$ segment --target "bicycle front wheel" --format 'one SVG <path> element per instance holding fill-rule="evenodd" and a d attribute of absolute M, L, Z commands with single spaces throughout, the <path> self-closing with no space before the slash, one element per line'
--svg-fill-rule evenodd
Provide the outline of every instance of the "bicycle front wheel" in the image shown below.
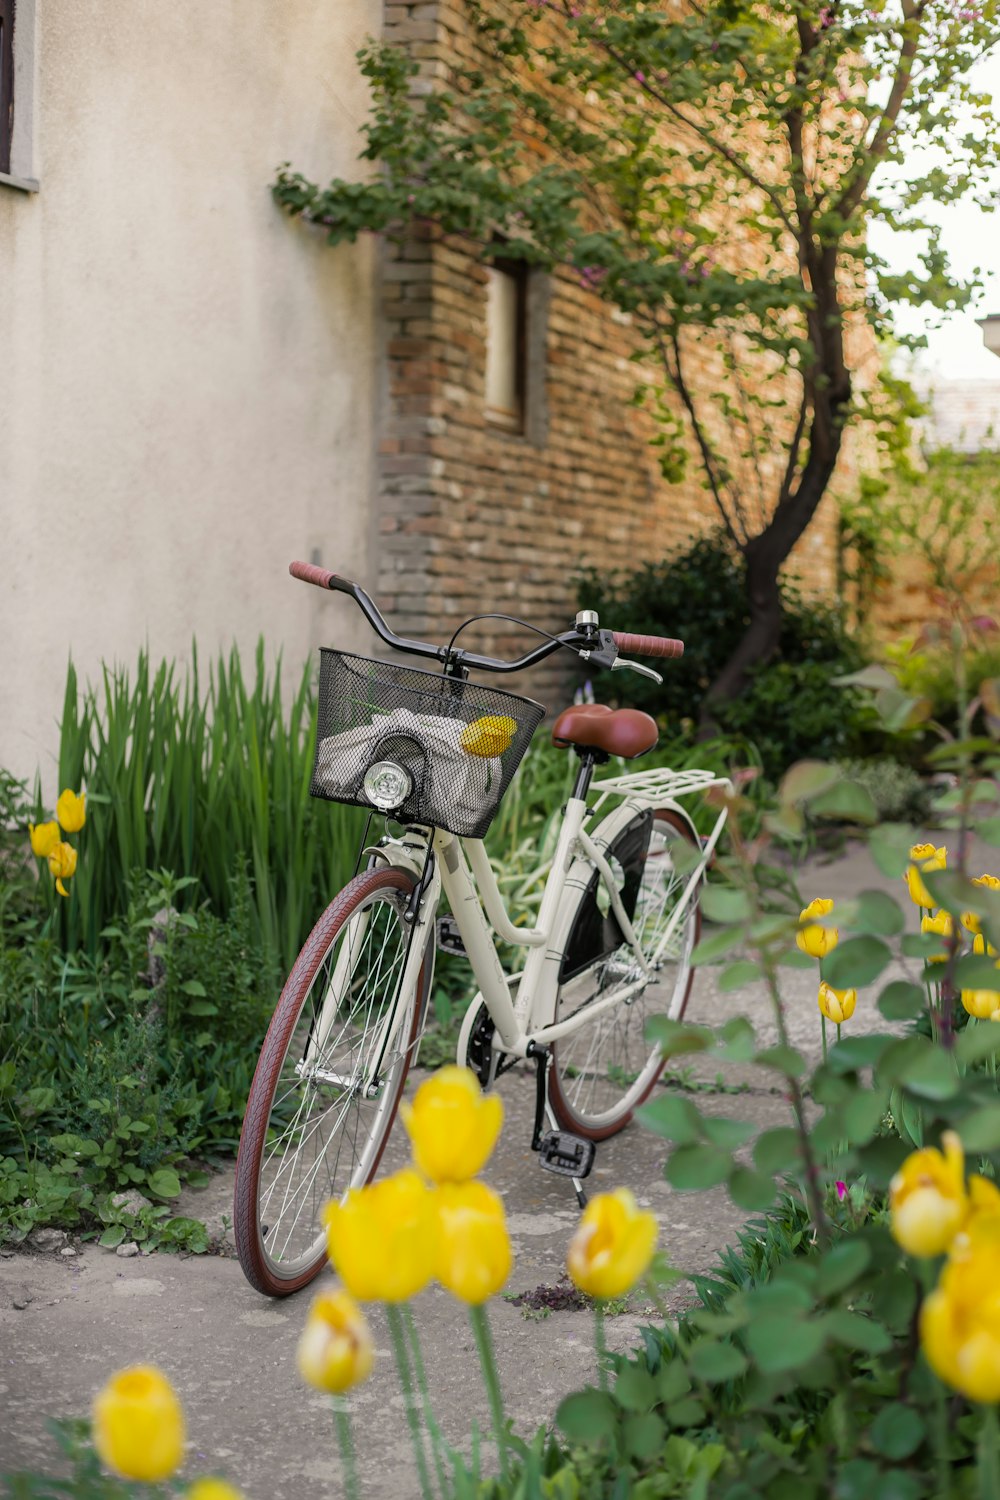
<path fill-rule="evenodd" d="M 303 1287 L 321 1270 L 325 1259 L 324 1204 L 373 1178 L 388 1141 L 415 1046 L 434 957 L 428 940 L 419 966 L 407 962 L 414 929 L 403 920 L 415 883 L 409 874 L 393 867 L 361 873 L 337 896 L 316 925 L 293 966 L 268 1029 L 248 1099 L 237 1160 L 233 1230 L 241 1265 L 251 1285 L 266 1295 L 285 1296 Z"/>
<path fill-rule="evenodd" d="M 632 924 L 653 974 L 645 979 L 630 947 L 624 943 L 561 981 L 554 1022 L 579 1019 L 578 1028 L 553 1042 L 549 1089 L 552 1106 L 561 1126 L 596 1142 L 619 1132 L 651 1091 L 666 1064 L 659 1047 L 645 1038 L 646 1022 L 655 1015 L 678 1020 L 684 1013 L 692 984 L 691 955 L 700 931 L 699 883 L 688 892 L 690 876 L 679 869 L 673 855 L 679 844 L 698 845 L 684 818 L 669 809 L 657 809 L 653 817 L 639 879 Z M 574 895 L 574 909 L 564 930 L 569 934 L 591 915 L 603 893 L 596 874 L 590 888 Z M 675 915 L 676 921 L 666 944 L 661 941 Z M 621 990 L 623 999 L 614 1001 L 615 990 Z"/>

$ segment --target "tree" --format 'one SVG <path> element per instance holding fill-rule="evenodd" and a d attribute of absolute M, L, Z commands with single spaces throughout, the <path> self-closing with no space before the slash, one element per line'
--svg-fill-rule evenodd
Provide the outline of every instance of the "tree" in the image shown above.
<path fill-rule="evenodd" d="M 988 99 L 971 91 L 968 71 L 997 39 L 998 0 L 692 0 L 662 8 L 644 0 L 467 0 L 482 65 L 456 65 L 448 88 L 414 90 L 418 65 L 396 49 L 372 43 L 359 56 L 375 97 L 363 157 L 382 168 L 374 180 L 317 186 L 285 167 L 274 190 L 286 209 L 326 228 L 333 243 L 422 220 L 542 266 L 566 266 L 632 318 L 658 377 L 638 391 L 657 417 L 662 469 L 672 479 L 692 448 L 726 533 L 745 558 L 750 624 L 710 691 L 709 704 L 739 693 L 750 667 L 774 654 L 781 625 L 780 569 L 815 514 L 839 462 L 847 423 L 864 416 L 886 437 L 899 429 L 874 369 L 868 387 L 857 376 L 864 325 L 885 333 L 899 303 L 955 308 L 971 291 L 954 280 L 927 209 L 975 192 L 984 206 L 1000 137 Z M 896 276 L 867 248 L 867 227 L 876 220 L 924 234 L 914 271 Z M 692 364 L 709 357 L 719 372 L 707 391 L 691 378 Z"/>

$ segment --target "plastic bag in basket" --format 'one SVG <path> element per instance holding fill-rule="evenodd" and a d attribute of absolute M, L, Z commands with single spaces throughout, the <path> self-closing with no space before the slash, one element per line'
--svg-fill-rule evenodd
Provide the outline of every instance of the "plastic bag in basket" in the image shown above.
<path fill-rule="evenodd" d="M 375 714 L 370 723 L 323 738 L 317 749 L 316 774 L 328 795 L 357 795 L 368 767 L 380 757 L 380 746 L 392 738 L 412 739 L 425 752 L 428 782 L 420 798 L 424 810 L 435 805 L 441 813 L 446 806 L 475 821 L 490 804 L 490 793 L 497 797 L 502 783 L 502 765 L 498 755 L 484 755 L 482 740 L 469 741 L 470 726 L 462 719 L 430 715 L 417 715 L 402 707 L 387 714 Z M 494 735 L 497 749 L 509 735 Z"/>

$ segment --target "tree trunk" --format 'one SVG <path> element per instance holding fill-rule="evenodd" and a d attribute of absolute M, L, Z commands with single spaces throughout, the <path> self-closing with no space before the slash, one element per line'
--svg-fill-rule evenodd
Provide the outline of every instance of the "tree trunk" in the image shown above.
<path fill-rule="evenodd" d="M 761 551 L 756 545 L 767 536 L 766 532 L 751 540 L 745 551 L 747 600 L 750 618 L 746 631 L 711 685 L 701 705 L 699 724 L 699 738 L 707 738 L 719 732 L 719 727 L 715 716 L 716 710 L 741 695 L 747 684 L 750 669 L 757 664 L 767 662 L 777 651 L 782 623 L 782 605 L 778 579 L 782 558 L 773 560 L 768 549 Z"/>
<path fill-rule="evenodd" d="M 746 589 L 750 624 L 706 693 L 699 715 L 699 737 L 705 739 L 718 732 L 717 710 L 744 692 L 752 667 L 768 662 L 778 650 L 782 621 L 782 604 L 779 583 L 780 570 L 793 548 L 813 518 L 835 469 L 842 438 L 838 427 L 830 451 L 822 458 L 810 456 L 797 489 L 780 503 L 766 529 L 748 541 L 743 550 L 746 566 Z"/>

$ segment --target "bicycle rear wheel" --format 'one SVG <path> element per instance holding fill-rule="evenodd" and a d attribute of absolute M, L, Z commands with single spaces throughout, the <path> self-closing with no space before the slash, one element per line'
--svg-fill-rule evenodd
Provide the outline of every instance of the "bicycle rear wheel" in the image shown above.
<path fill-rule="evenodd" d="M 684 819 L 670 809 L 656 809 L 641 870 L 632 923 L 647 958 L 655 954 L 667 926 L 683 902 L 674 930 L 649 979 L 632 998 L 599 1009 L 599 1003 L 617 988 L 641 982 L 641 971 L 630 948 L 624 943 L 560 984 L 554 1020 L 558 1023 L 584 1013 L 578 1029 L 553 1042 L 549 1084 L 550 1101 L 560 1124 L 568 1130 L 598 1142 L 620 1131 L 652 1090 L 665 1065 L 659 1046 L 644 1039 L 647 1020 L 656 1015 L 678 1020 L 684 1013 L 692 984 L 691 955 L 700 931 L 699 882 L 684 898 L 690 876 L 679 871 L 672 854 L 681 842 L 697 847 L 696 839 Z M 588 901 L 592 908 L 597 892 L 596 877 L 591 889 L 573 894 L 574 908 L 563 930 L 568 934 Z"/>
<path fill-rule="evenodd" d="M 233 1229 L 241 1265 L 251 1285 L 266 1295 L 283 1296 L 302 1288 L 321 1270 L 325 1260 L 325 1234 L 321 1218 L 324 1203 L 372 1180 L 385 1149 L 416 1043 L 434 958 L 428 940 L 419 969 L 407 964 L 413 930 L 403 919 L 415 882 L 407 872 L 386 867 L 358 875 L 330 904 L 307 940 L 289 975 L 268 1030 L 248 1098 L 237 1161 Z"/>

